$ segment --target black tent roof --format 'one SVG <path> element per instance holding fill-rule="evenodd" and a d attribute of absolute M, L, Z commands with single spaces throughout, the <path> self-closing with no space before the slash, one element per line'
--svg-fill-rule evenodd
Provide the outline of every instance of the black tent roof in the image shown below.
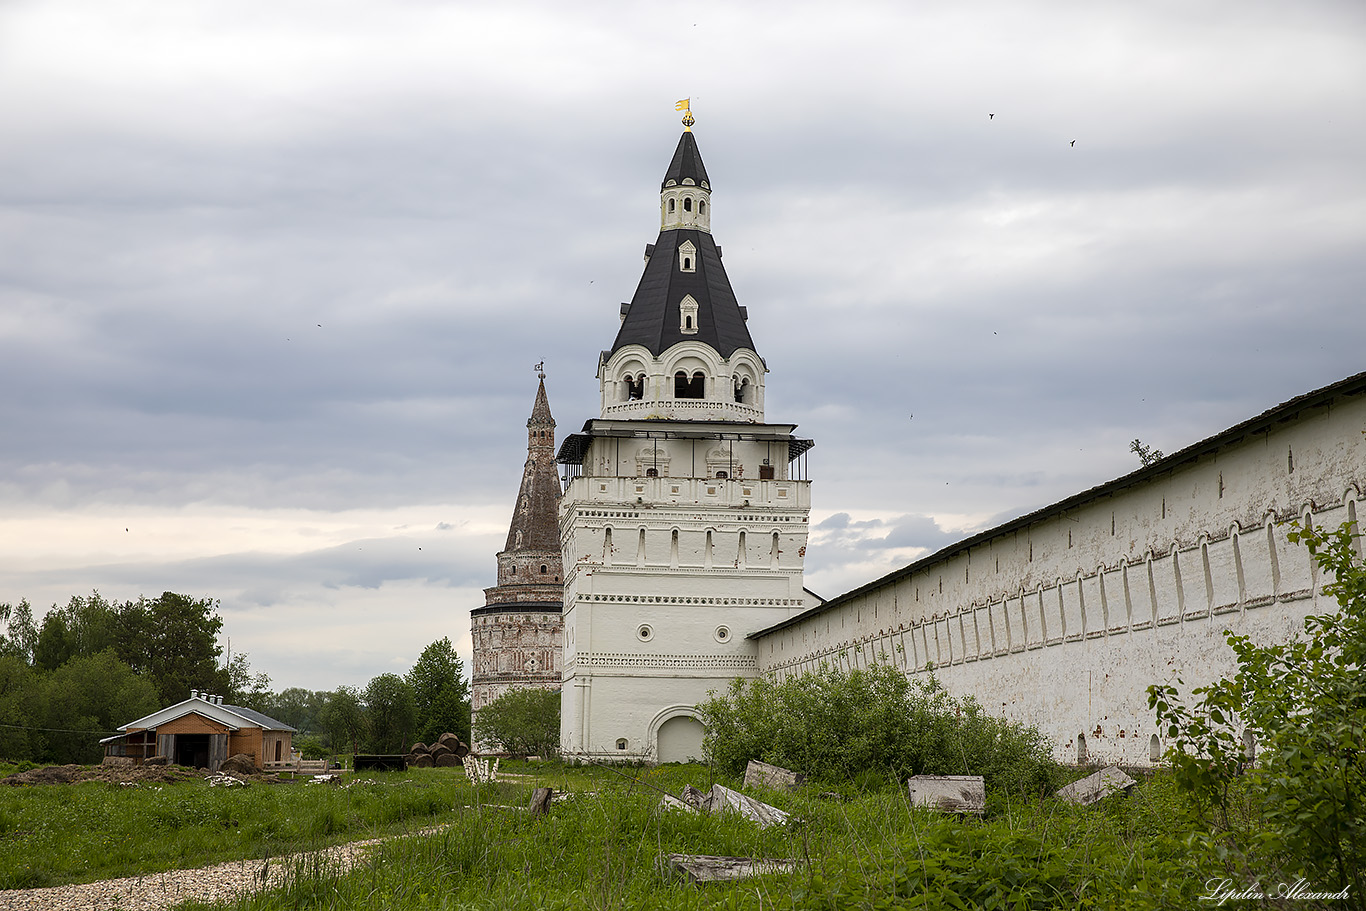
<path fill-rule="evenodd" d="M 738 303 L 721 261 L 720 251 L 709 232 L 689 229 L 671 229 L 660 233 L 610 352 L 632 344 L 641 344 L 657 356 L 673 345 L 685 340 L 694 340 L 711 346 L 724 358 L 739 348 L 756 349 L 747 328 L 745 310 Z M 680 305 L 689 294 L 698 305 L 695 333 L 684 333 Z M 690 241 L 696 249 L 693 272 L 682 272 L 679 247 Z"/>
<path fill-rule="evenodd" d="M 708 178 L 693 134 L 689 131 L 685 131 L 680 139 L 672 160 L 661 185 L 662 190 L 671 180 L 681 185 L 685 178 L 691 178 L 699 185 L 705 185 L 710 189 Z"/>

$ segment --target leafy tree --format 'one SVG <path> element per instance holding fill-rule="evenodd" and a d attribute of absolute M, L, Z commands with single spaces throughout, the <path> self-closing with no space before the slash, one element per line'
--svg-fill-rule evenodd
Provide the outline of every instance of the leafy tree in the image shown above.
<path fill-rule="evenodd" d="M 372 750 L 379 753 L 395 753 L 404 751 L 411 744 L 416 721 L 416 713 L 412 690 L 403 678 L 395 674 L 390 673 L 379 675 L 372 679 L 366 687 L 364 699 L 370 737 L 368 741 Z"/>
<path fill-rule="evenodd" d="M 266 673 L 252 673 L 247 653 L 239 652 L 231 659 L 226 668 L 227 685 L 224 694 L 229 703 L 267 713 L 271 699 L 270 678 Z"/>
<path fill-rule="evenodd" d="M 889 663 L 845 671 L 829 667 L 780 680 L 761 678 L 734 680 L 726 696 L 713 695 L 698 707 L 707 728 L 703 750 L 720 768 L 739 775 L 752 758 L 824 778 L 844 781 L 876 774 L 900 779 L 913 774 L 982 774 L 992 788 L 1021 793 L 1041 793 L 1054 788 L 1059 773 L 1045 739 L 1038 731 L 988 714 L 973 698 L 954 698 L 933 678 L 913 682 Z"/>
<path fill-rule="evenodd" d="M 508 690 L 479 711 L 474 720 L 474 734 L 478 741 L 516 756 L 537 756 L 546 757 L 558 755 L 560 732 L 560 693 L 558 689 L 528 687 Z"/>
<path fill-rule="evenodd" d="M 38 636 L 38 632 L 33 619 L 32 609 L 27 600 L 21 600 L 18 605 L 0 604 L 0 621 L 6 622 L 6 633 L 0 636 L 0 655 L 11 655 L 19 658 L 27 664 L 31 663 Z"/>
<path fill-rule="evenodd" d="M 33 653 L 34 665 L 43 670 L 56 670 L 76 655 L 76 637 L 69 628 L 62 614 L 57 611 L 51 611 L 44 618 L 41 624 Z"/>
<path fill-rule="evenodd" d="M 35 728 L 41 726 L 36 723 L 41 709 L 40 698 L 35 683 L 39 676 L 20 655 L 12 653 L 0 653 L 0 718 L 5 724 L 0 724 L 0 759 L 16 760 L 36 757 Z"/>
<path fill-rule="evenodd" d="M 124 608 L 106 601 L 97 591 L 87 597 L 73 596 L 65 607 L 53 606 L 43 619 L 34 648 L 34 664 L 44 669 L 53 670 L 75 657 L 91 657 L 107 649 L 118 649 L 125 638 L 129 635 L 121 617 Z"/>
<path fill-rule="evenodd" d="M 151 678 L 163 705 L 186 698 L 190 689 L 226 690 L 230 682 L 217 665 L 222 650 L 217 642 L 223 623 L 216 610 L 217 602 L 211 599 L 195 599 L 186 595 L 166 592 L 156 599 L 139 598 L 137 602 L 128 602 L 119 613 L 126 634 L 121 641 L 120 656 L 137 672 Z"/>
<path fill-rule="evenodd" d="M 76 656 L 51 673 L 42 676 L 43 733 L 44 745 L 38 756 L 40 760 L 58 763 L 89 763 L 98 761 L 102 751 L 98 742 L 101 735 L 112 733 L 116 727 L 156 711 L 161 705 L 151 683 L 137 675 L 109 649 L 92 656 Z"/>
<path fill-rule="evenodd" d="M 361 695 L 355 688 L 342 686 L 328 696 L 326 703 L 320 713 L 320 723 L 327 735 L 332 749 L 340 753 L 349 746 L 352 753 L 359 752 L 359 745 L 367 731 L 367 718 Z"/>
<path fill-rule="evenodd" d="M 1366 673 L 1366 575 L 1353 522 L 1327 532 L 1297 525 L 1288 539 L 1306 545 L 1320 571 L 1330 578 L 1321 589 L 1339 602 L 1338 612 L 1305 618 L 1305 637 L 1274 645 L 1257 645 L 1246 636 L 1226 635 L 1240 665 L 1235 676 L 1193 690 L 1194 706 L 1184 705 L 1175 686 L 1150 686 L 1149 703 L 1172 742 L 1166 757 L 1181 787 L 1191 796 L 1212 832 L 1206 846 L 1234 872 L 1253 879 L 1268 875 L 1267 864 L 1279 862 L 1291 882 L 1303 875 L 1320 891 L 1348 890 L 1343 907 L 1366 908 Z M 1245 808 L 1234 799 L 1248 792 L 1255 802 L 1251 826 L 1244 825 Z M 1252 742 L 1256 744 L 1256 764 L 1241 782 Z"/>
<path fill-rule="evenodd" d="M 277 694 L 267 694 L 263 700 L 264 707 L 259 710 L 297 729 L 301 735 L 320 733 L 324 730 L 321 720 L 321 715 L 330 696 L 327 692 L 312 691 L 296 687 L 290 687 Z"/>
<path fill-rule="evenodd" d="M 442 638 L 427 646 L 405 679 L 412 690 L 415 705 L 417 738 L 425 742 L 433 742 L 445 732 L 454 733 L 467 743 L 470 738 L 470 687 L 464 676 L 463 665 L 449 638 Z"/>

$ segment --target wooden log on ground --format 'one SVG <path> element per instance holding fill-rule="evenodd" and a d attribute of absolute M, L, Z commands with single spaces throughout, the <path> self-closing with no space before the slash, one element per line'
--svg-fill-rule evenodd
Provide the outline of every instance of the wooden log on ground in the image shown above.
<path fill-rule="evenodd" d="M 546 787 L 538 787 L 533 792 L 530 805 L 530 812 L 533 817 L 542 816 L 548 814 L 553 797 L 553 789 Z"/>
<path fill-rule="evenodd" d="M 793 790 L 804 783 L 807 776 L 803 773 L 798 773 L 780 767 L 751 759 L 747 766 L 743 784 L 744 788 L 761 787 L 777 790 Z"/>
<path fill-rule="evenodd" d="M 795 860 L 698 855 L 670 854 L 661 859 L 661 866 L 665 873 L 681 877 L 692 883 L 722 882 L 740 880 L 759 875 L 774 873 L 790 873 L 796 868 Z"/>

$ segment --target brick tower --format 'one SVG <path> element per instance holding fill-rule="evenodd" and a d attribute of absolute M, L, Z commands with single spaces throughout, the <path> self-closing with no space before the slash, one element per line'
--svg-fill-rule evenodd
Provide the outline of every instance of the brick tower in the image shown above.
<path fill-rule="evenodd" d="M 543 371 L 538 365 L 539 386 L 528 424 L 527 458 L 505 546 L 497 556 L 497 585 L 485 590 L 487 604 L 471 611 L 473 650 L 471 697 L 473 714 L 510 689 L 535 686 L 556 689 L 560 687 L 563 581 L 558 514 L 560 485 L 555 458 L 555 423 L 548 404 Z"/>

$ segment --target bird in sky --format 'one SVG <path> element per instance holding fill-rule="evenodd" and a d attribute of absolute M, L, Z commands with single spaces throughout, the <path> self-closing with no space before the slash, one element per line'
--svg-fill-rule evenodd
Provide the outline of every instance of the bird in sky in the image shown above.
<path fill-rule="evenodd" d="M 1076 140 L 1075 139 L 1070 142 L 1070 144 L 1073 148 L 1075 145 Z"/>
<path fill-rule="evenodd" d="M 994 119 L 994 113 L 989 113 L 989 120 L 992 119 Z"/>

